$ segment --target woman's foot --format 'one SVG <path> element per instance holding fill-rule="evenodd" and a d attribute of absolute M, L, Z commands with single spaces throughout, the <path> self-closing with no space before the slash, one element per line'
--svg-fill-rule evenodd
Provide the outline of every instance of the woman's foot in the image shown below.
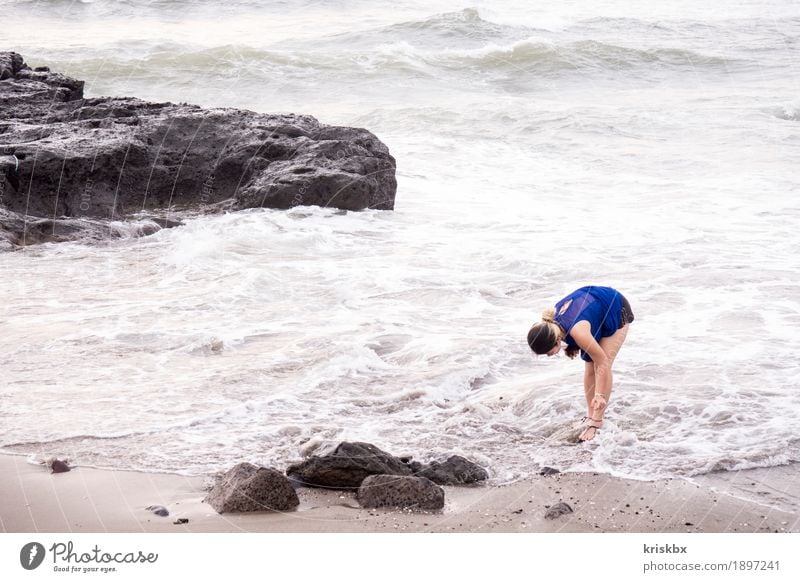
<path fill-rule="evenodd" d="M 602 426 L 602 419 L 597 420 L 592 418 L 588 418 L 583 422 L 586 427 L 579 437 L 579 441 L 584 442 L 591 440 L 596 436 L 596 434 Z"/>
<path fill-rule="evenodd" d="M 572 425 L 572 428 L 575 429 L 582 428 L 585 424 L 589 418 L 588 416 L 583 416 L 579 421 Z"/>

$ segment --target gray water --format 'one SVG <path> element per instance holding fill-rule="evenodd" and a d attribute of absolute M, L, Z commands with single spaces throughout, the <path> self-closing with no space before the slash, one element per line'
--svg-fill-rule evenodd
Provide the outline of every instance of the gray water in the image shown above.
<path fill-rule="evenodd" d="M 104 245 L 74 244 L 44 245 L 0 256 L 0 447 L 36 458 L 58 453 L 85 465 L 200 474 L 244 460 L 280 466 L 343 440 L 362 440 L 425 460 L 456 452 L 488 465 L 494 482 L 516 481 L 548 463 L 564 470 L 590 470 L 643 479 L 778 465 L 800 460 L 794 414 L 800 405 L 795 339 L 799 318 L 797 161 L 800 151 L 797 47 L 800 36 L 800 5 L 790 1 L 730 2 L 723 8 L 692 3 L 567 2 L 540 8 L 519 2 L 308 2 L 40 1 L 5 1 L 0 45 L 21 52 L 32 66 L 45 65 L 86 81 L 87 95 L 135 95 L 146 99 L 311 114 L 326 123 L 367 127 L 386 143 L 398 162 L 396 211 L 341 212 L 321 207 L 250 211 L 191 220 L 185 227 Z M 614 286 L 628 297 L 637 316 L 615 365 L 615 384 L 604 428 L 591 445 L 571 446 L 550 436 L 583 415 L 582 362 L 532 356 L 524 337 L 543 309 L 586 283 Z"/>

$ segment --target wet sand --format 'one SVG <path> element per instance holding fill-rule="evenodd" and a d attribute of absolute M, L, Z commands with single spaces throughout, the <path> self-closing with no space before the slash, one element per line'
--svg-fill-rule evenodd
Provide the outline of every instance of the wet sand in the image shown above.
<path fill-rule="evenodd" d="M 353 493 L 311 488 L 297 489 L 301 504 L 295 511 L 220 515 L 203 502 L 208 478 L 77 467 L 68 473 L 52 474 L 43 466 L 30 465 L 23 456 L 0 455 L 0 528 L 5 532 L 470 532 L 800 532 L 799 466 L 792 466 L 713 474 L 696 478 L 694 483 L 679 479 L 643 482 L 590 473 L 564 473 L 551 476 L 539 476 L 506 486 L 446 487 L 446 506 L 440 513 L 423 513 L 404 510 L 370 510 L 359 508 Z M 544 519 L 546 508 L 561 501 L 570 505 L 575 512 L 553 519 Z M 153 505 L 167 506 L 170 516 L 161 518 L 144 508 Z M 177 518 L 188 518 L 188 524 L 175 525 Z"/>

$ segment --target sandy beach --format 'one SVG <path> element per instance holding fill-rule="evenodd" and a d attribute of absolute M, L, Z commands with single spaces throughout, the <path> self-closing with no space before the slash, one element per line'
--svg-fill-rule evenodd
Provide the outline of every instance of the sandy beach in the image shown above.
<path fill-rule="evenodd" d="M 29 464 L 24 456 L 0 455 L 0 526 L 3 532 L 383 532 L 750 532 L 800 532 L 800 499 L 797 493 L 800 471 L 797 465 L 705 475 L 690 482 L 680 479 L 643 482 L 590 473 L 569 473 L 537 477 L 506 486 L 446 487 L 445 509 L 437 513 L 416 513 L 399 510 L 370 510 L 359 508 L 353 493 L 301 487 L 298 492 L 301 503 L 296 511 L 219 515 L 203 502 L 207 478 L 78 467 L 67 473 L 51 474 L 45 467 Z M 553 519 L 544 519 L 546 508 L 561 501 L 570 505 L 575 512 Z M 153 505 L 164 505 L 171 514 L 161 518 L 144 508 Z M 189 519 L 187 524 L 174 524 L 180 518 Z"/>

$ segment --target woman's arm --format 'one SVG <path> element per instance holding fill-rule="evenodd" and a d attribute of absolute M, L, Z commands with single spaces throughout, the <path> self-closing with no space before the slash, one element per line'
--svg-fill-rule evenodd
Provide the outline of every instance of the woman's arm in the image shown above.
<path fill-rule="evenodd" d="M 610 361 L 607 355 L 599 344 L 594 338 L 591 333 L 591 327 L 588 321 L 583 320 L 576 323 L 570 331 L 570 334 L 578 345 L 591 357 L 594 363 L 595 375 L 595 395 L 603 396 L 606 402 L 611 391 L 611 384 Z M 601 406 L 594 405 L 595 409 L 602 408 L 605 404 Z"/>

